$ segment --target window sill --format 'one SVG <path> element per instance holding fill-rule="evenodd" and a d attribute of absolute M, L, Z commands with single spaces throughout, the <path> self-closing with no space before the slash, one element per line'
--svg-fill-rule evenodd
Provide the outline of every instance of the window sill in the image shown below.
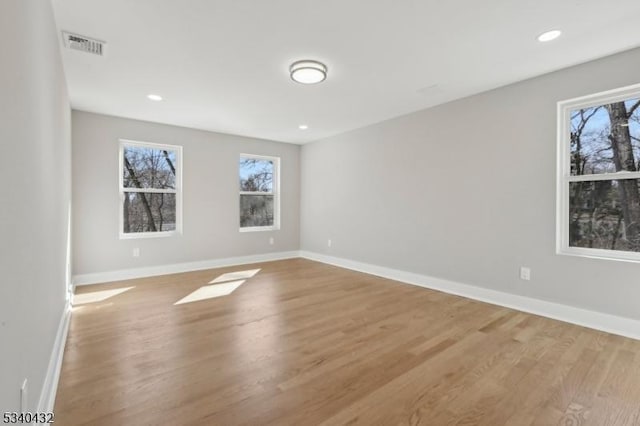
<path fill-rule="evenodd" d="M 130 233 L 120 233 L 119 239 L 123 240 L 132 239 L 158 238 L 176 237 L 183 234 L 179 231 L 165 231 L 163 232 L 152 232 Z"/>
<path fill-rule="evenodd" d="M 640 253 L 634 252 L 616 251 L 610 250 L 594 249 L 578 247 L 565 247 L 557 250 L 557 255 L 562 255 L 586 258 L 592 259 L 605 260 L 624 262 L 640 263 Z"/>
<path fill-rule="evenodd" d="M 264 226 L 262 227 L 249 227 L 239 228 L 239 232 L 243 233 L 248 232 L 252 232 L 273 231 L 278 231 L 280 227 L 272 226 Z"/>

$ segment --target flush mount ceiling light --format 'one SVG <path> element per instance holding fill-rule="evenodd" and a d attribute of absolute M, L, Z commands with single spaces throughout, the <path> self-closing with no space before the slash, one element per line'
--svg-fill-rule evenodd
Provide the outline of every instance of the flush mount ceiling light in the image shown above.
<path fill-rule="evenodd" d="M 146 97 L 150 100 L 158 102 L 163 100 L 164 99 L 160 96 L 155 94 L 150 94 Z"/>
<path fill-rule="evenodd" d="M 324 81 L 327 75 L 327 66 L 315 60 L 300 60 L 292 64 L 289 69 L 291 78 L 298 83 L 307 84 L 315 84 Z"/>
<path fill-rule="evenodd" d="M 308 125 L 304 124 L 302 124 L 298 126 L 300 130 L 306 130 L 308 129 Z"/>
<path fill-rule="evenodd" d="M 551 30 L 541 34 L 537 37 L 538 41 L 543 42 L 548 42 L 553 40 L 559 37 L 562 33 L 560 30 Z"/>

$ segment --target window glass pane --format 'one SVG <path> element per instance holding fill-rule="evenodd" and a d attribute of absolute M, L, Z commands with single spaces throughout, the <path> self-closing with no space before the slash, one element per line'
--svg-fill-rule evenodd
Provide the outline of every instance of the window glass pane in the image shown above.
<path fill-rule="evenodd" d="M 240 194 L 240 227 L 274 226 L 274 197 L 271 195 Z"/>
<path fill-rule="evenodd" d="M 241 157 L 239 167 L 240 191 L 267 192 L 273 192 L 273 174 L 274 166 L 273 161 L 269 160 Z"/>
<path fill-rule="evenodd" d="M 158 149 L 134 145 L 125 145 L 123 152 L 123 184 L 124 188 L 143 188 L 166 189 L 175 189 L 176 185 L 176 151 L 167 149 Z"/>
<path fill-rule="evenodd" d="M 123 211 L 123 232 L 128 233 L 151 232 L 172 231 L 176 229 L 176 194 L 159 193 L 125 192 L 124 196 Z"/>
<path fill-rule="evenodd" d="M 571 111 L 571 175 L 577 175 L 611 173 L 626 171 L 638 171 L 638 162 L 640 158 L 640 98 L 633 98 L 625 101 L 581 109 Z"/>
<path fill-rule="evenodd" d="M 628 179 L 626 180 L 614 180 L 579 182 L 570 182 L 570 210 L 569 245 L 573 247 L 579 247 L 640 252 L 640 179 Z"/>

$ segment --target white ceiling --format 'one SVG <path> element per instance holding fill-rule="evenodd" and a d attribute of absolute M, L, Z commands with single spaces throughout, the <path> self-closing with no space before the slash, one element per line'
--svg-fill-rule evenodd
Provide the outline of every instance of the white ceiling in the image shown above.
<path fill-rule="evenodd" d="M 636 0 L 298 0 L 53 0 L 59 29 L 107 41 L 106 57 L 62 49 L 72 106 L 77 109 L 189 127 L 295 143 L 308 142 L 627 49 L 640 46 L 640 1 Z M 328 79 L 319 85 L 305 86 L 289 80 L 288 66 L 298 59 L 318 59 L 329 67 Z M 562 29 L 563 37 L 545 44 L 537 42 L 536 35 L 553 28 Z M 146 99 L 148 93 L 160 94 L 166 101 L 153 102 Z M 309 124 L 309 130 L 298 130 L 298 124 Z"/>

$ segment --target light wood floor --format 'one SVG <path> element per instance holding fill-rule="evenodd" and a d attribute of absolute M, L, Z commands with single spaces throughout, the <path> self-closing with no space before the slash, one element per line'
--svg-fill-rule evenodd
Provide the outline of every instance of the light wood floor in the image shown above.
<path fill-rule="evenodd" d="M 103 301 L 74 308 L 55 408 L 56 424 L 65 425 L 371 425 L 640 425 L 640 342 L 544 318 L 306 260 L 298 259 L 164 276 L 79 288 L 78 294 L 133 286 L 126 292 Z M 222 273 L 261 268 L 260 272 L 228 296 L 174 306 L 176 302 Z"/>

